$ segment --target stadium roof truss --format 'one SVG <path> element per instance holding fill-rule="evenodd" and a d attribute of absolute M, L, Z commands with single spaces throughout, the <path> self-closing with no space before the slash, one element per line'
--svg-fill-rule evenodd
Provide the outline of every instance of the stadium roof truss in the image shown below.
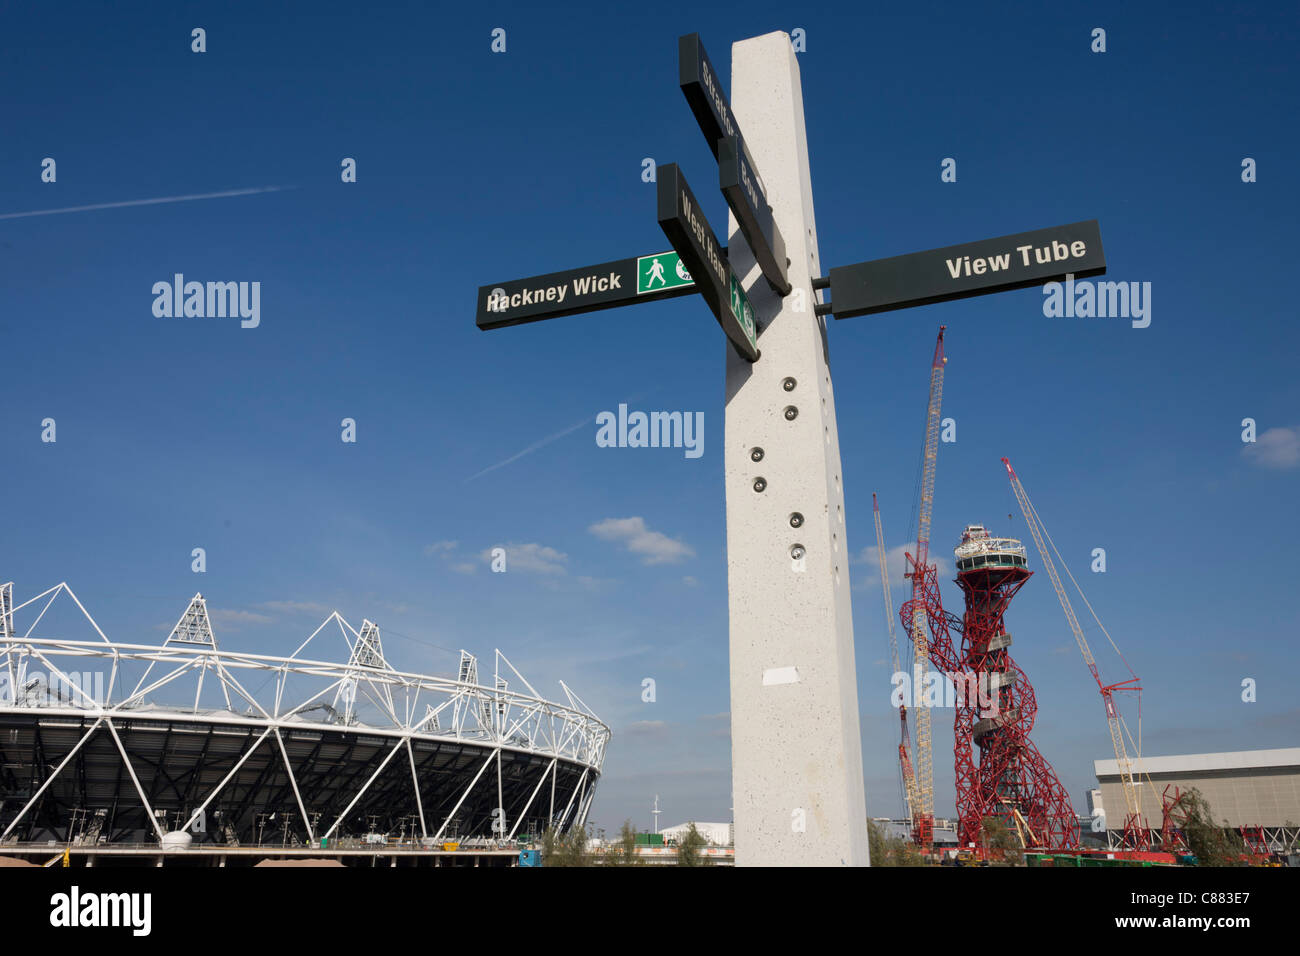
<path fill-rule="evenodd" d="M 98 814 L 93 834 L 149 830 L 161 840 L 167 828 L 206 834 L 210 816 L 220 821 L 213 838 L 233 843 L 252 838 L 254 820 L 279 813 L 311 842 L 397 824 L 398 812 L 427 843 L 458 834 L 513 839 L 527 820 L 564 828 L 586 822 L 611 731 L 562 680 L 565 705 L 545 700 L 498 649 L 490 687 L 479 683 L 479 661 L 462 649 L 456 680 L 399 671 L 386 660 L 378 626 L 366 619 L 358 631 L 334 610 L 288 658 L 218 649 L 204 597 L 196 594 L 161 646 L 110 641 L 65 582 L 14 607 L 11 584 L 0 585 L 0 843 L 31 832 L 42 814 L 47 832 L 70 814 Z M 36 636 L 38 627 L 61 596 L 73 603 L 98 639 L 74 640 Z M 305 656 L 338 635 L 347 649 L 344 664 Z M 24 631 L 14 628 L 19 613 L 35 616 Z M 115 824 L 122 802 L 138 803 Z"/>

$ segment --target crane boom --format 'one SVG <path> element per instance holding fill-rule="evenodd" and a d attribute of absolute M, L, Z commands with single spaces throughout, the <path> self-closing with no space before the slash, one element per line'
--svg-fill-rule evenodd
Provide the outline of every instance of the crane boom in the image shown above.
<path fill-rule="evenodd" d="M 900 673 L 900 661 L 888 575 L 885 544 L 876 493 L 873 493 L 873 516 L 877 542 L 878 556 L 893 669 L 894 674 Z M 900 707 L 901 734 L 899 748 L 899 760 L 905 790 L 906 810 L 914 830 L 918 828 L 918 821 L 915 815 L 919 810 L 916 782 L 910 755 L 910 743 L 907 718 L 907 709 L 905 701 Z"/>
<path fill-rule="evenodd" d="M 1103 698 L 1109 729 L 1118 766 L 1128 815 L 1125 825 L 1126 833 L 1136 827 L 1141 828 L 1140 799 L 1131 761 L 1124 741 L 1119 712 L 1114 697 L 1115 690 L 1140 690 L 1136 678 L 1113 685 L 1103 683 L 1095 660 L 1044 540 L 1044 533 L 1036 512 L 1022 484 L 1007 458 L 1001 458 L 1010 478 L 1012 487 L 1059 600 L 1077 644 Z"/>
<path fill-rule="evenodd" d="M 924 567 L 928 562 L 928 557 L 936 471 L 945 358 L 943 348 L 945 326 L 941 326 L 932 361 L 921 489 L 921 500 L 918 523 L 917 553 L 914 560 L 918 567 Z"/>
<path fill-rule="evenodd" d="M 879 566 L 885 606 L 892 664 L 895 673 L 900 671 L 900 660 L 894 624 L 892 601 L 889 585 L 885 546 L 880 515 L 876 493 L 873 492 L 873 518 L 876 535 Z"/>
<path fill-rule="evenodd" d="M 920 494 L 916 554 L 910 557 L 913 569 L 908 575 L 912 580 L 913 612 L 911 626 L 911 638 L 915 649 L 916 671 L 922 678 L 929 673 L 929 634 L 928 613 L 924 600 L 925 569 L 927 569 L 940 427 L 940 415 L 945 363 L 943 345 L 945 326 L 941 326 L 937 339 L 931 368 Z M 918 776 L 919 819 L 918 840 L 924 847 L 930 844 L 933 818 L 933 771 L 930 712 L 920 694 L 921 688 L 913 687 L 913 699 L 917 721 L 916 769 Z"/>

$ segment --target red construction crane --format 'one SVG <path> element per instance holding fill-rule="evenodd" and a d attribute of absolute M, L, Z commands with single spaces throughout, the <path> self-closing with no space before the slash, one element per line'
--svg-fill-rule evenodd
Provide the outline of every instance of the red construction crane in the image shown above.
<path fill-rule="evenodd" d="M 930 617 L 943 614 L 936 589 L 927 594 L 926 580 L 927 570 L 933 576 L 935 566 L 929 565 L 929 550 L 940 426 L 940 413 L 946 360 L 943 350 L 945 326 L 940 326 L 931 367 L 919 505 L 916 553 L 906 555 L 911 569 L 906 572 L 912 583 L 912 598 L 905 607 L 908 612 L 904 618 L 915 649 L 914 671 L 924 680 L 929 671 Z M 930 713 L 919 687 L 912 687 L 917 726 L 916 766 L 918 807 L 914 809 L 914 838 L 921 847 L 927 848 L 932 844 L 934 811 L 932 742 Z"/>

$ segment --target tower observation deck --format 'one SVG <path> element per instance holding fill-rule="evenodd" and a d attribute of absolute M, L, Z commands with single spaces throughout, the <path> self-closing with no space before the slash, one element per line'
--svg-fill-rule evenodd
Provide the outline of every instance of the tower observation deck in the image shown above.
<path fill-rule="evenodd" d="M 981 525 L 967 525 L 963 531 L 961 543 L 954 549 L 958 573 L 987 568 L 1027 568 L 1026 549 L 1019 539 L 994 537 Z"/>

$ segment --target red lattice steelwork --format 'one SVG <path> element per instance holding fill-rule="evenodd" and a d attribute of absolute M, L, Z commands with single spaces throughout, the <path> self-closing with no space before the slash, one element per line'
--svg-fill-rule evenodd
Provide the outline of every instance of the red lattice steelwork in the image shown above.
<path fill-rule="evenodd" d="M 1029 738 L 1037 710 L 1033 688 L 1008 651 L 1011 641 L 1002 620 L 1009 602 L 1032 574 L 1025 566 L 1023 549 L 1014 541 L 1018 555 L 1007 553 L 978 557 L 979 566 L 959 571 L 957 582 L 965 594 L 965 615 L 960 621 L 943 610 L 935 567 L 911 564 L 909 576 L 921 581 L 920 593 L 899 610 L 904 624 L 909 625 L 918 606 L 925 609 L 930 637 L 928 650 L 931 661 L 957 685 L 954 731 L 955 782 L 960 845 L 981 845 L 981 824 L 986 817 L 999 818 L 1012 833 L 1019 832 L 1027 847 L 1069 850 L 1078 846 L 1077 820 L 1067 794 L 1052 769 Z M 983 711 L 976 688 L 992 706 Z M 960 650 L 954 645 L 953 634 L 960 635 Z M 968 529 L 964 545 L 974 529 Z"/>

